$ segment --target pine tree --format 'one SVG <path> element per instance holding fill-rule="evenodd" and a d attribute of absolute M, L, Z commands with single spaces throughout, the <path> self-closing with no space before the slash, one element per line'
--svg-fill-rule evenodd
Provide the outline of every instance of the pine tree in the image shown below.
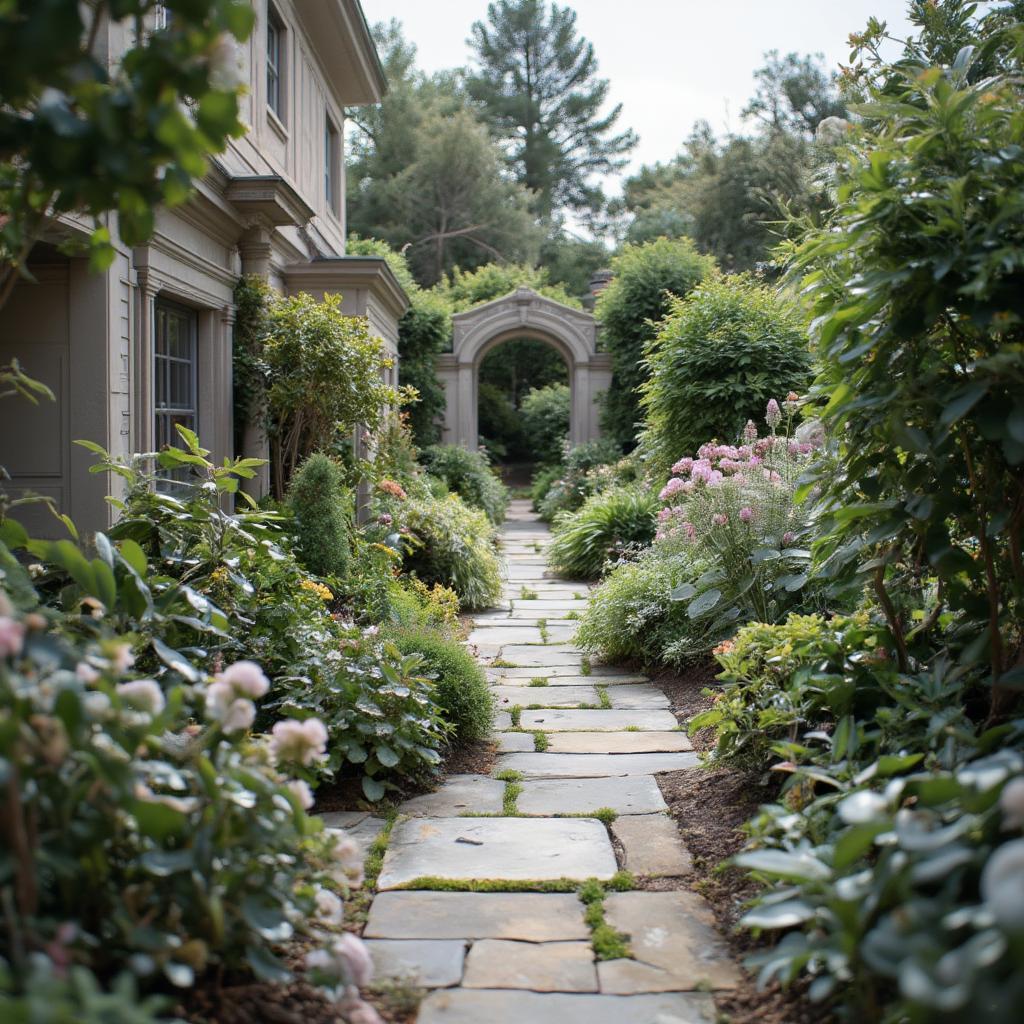
<path fill-rule="evenodd" d="M 596 210 L 603 204 L 603 194 L 592 178 L 622 169 L 625 156 L 638 142 L 632 130 L 613 135 L 621 110 L 621 103 L 606 114 L 600 113 L 609 93 L 609 81 L 598 77 L 593 45 L 577 34 L 575 11 L 552 4 L 549 9 L 539 0 L 499 0 L 489 4 L 487 22 L 475 22 L 469 42 L 479 66 L 468 74 L 466 84 L 470 96 L 481 104 L 492 133 L 505 147 L 518 180 L 535 193 L 535 212 L 545 221 L 561 210 Z"/>

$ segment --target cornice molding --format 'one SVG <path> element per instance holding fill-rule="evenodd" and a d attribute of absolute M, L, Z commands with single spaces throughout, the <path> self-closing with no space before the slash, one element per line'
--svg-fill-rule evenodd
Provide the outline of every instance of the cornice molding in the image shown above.
<path fill-rule="evenodd" d="M 409 299 L 384 257 L 342 256 L 318 259 L 308 263 L 291 264 L 283 269 L 289 291 L 296 291 L 313 289 L 334 292 L 343 292 L 361 288 L 372 295 L 398 320 L 409 306 Z"/>

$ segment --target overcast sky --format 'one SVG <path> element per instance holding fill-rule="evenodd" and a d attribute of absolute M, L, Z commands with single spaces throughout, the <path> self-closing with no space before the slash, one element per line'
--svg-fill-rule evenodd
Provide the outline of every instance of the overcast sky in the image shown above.
<path fill-rule="evenodd" d="M 740 113 L 754 89 L 752 72 L 762 64 L 764 51 L 823 53 L 830 66 L 849 61 L 848 34 L 863 29 L 870 15 L 885 19 L 894 34 L 904 34 L 906 0 L 577 0 L 568 2 L 577 10 L 579 31 L 594 44 L 601 75 L 611 80 L 610 101 L 623 104 L 620 125 L 633 128 L 641 138 L 629 166 L 671 159 L 697 119 L 707 119 L 718 132 L 743 130 Z M 426 72 L 463 65 L 470 60 L 466 42 L 473 22 L 486 17 L 487 0 L 362 0 L 365 13 L 370 23 L 397 18 L 418 50 L 418 64 Z"/>

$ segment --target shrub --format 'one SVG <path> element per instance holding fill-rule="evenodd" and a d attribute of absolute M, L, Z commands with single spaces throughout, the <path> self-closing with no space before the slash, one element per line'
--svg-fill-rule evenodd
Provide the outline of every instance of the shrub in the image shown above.
<path fill-rule="evenodd" d="M 505 390 L 481 379 L 478 386 L 479 432 L 479 445 L 490 460 L 505 460 L 511 452 L 518 455 L 525 442 L 522 420 Z"/>
<path fill-rule="evenodd" d="M 612 261 L 613 280 L 599 295 L 595 313 L 602 325 L 602 340 L 612 359 L 613 379 L 604 399 L 602 423 L 607 433 L 622 445 L 632 445 L 641 415 L 637 390 L 647 376 L 643 361 L 645 346 L 655 332 L 654 324 L 660 321 L 670 309 L 670 295 L 682 298 L 715 270 L 714 258 L 700 254 L 689 239 L 661 239 L 640 245 L 627 245 Z"/>
<path fill-rule="evenodd" d="M 310 570 L 317 575 L 345 577 L 349 565 L 351 541 L 350 508 L 342 483 L 343 479 L 340 467 L 323 453 L 314 453 L 302 463 L 292 480 L 289 495 L 289 503 L 296 522 L 301 559 Z"/>
<path fill-rule="evenodd" d="M 388 363 L 381 340 L 372 336 L 365 318 L 343 315 L 339 295 L 326 295 L 321 303 L 305 294 L 273 300 L 262 351 L 268 377 L 266 393 L 276 494 L 281 497 L 292 474 L 305 457 L 317 450 L 329 450 L 340 442 L 346 444 L 357 423 L 374 430 L 387 406 L 397 405 L 401 396 L 383 383 L 381 371 Z"/>
<path fill-rule="evenodd" d="M 560 465 L 543 466 L 537 469 L 532 477 L 530 491 L 533 510 L 539 512 L 541 503 L 555 484 L 560 480 L 564 472 L 563 467 Z"/>
<path fill-rule="evenodd" d="M 211 465 L 193 433 L 178 428 L 188 450 L 168 448 L 158 456 L 164 471 L 189 466 L 198 481 L 176 496 L 157 489 L 145 458 L 103 461 L 104 467 L 122 476 L 128 485 L 121 518 L 109 535 L 126 546 L 141 566 L 150 560 L 157 582 L 140 592 L 126 591 L 126 607 L 107 608 L 107 618 L 138 637 L 138 661 L 159 678 L 192 651 L 212 671 L 220 660 L 248 659 L 260 664 L 274 685 L 262 707 L 268 724 L 274 715 L 320 716 L 328 728 L 330 756 L 317 764 L 317 774 L 359 777 L 368 799 L 378 800 L 395 776 L 421 777 L 435 768 L 445 731 L 429 701 L 429 683 L 418 676 L 418 665 L 330 611 L 331 590 L 305 573 L 290 550 L 277 514 L 254 510 L 230 515 L 221 508 L 219 494 L 234 493 L 239 477 L 252 472 L 250 459 L 221 467 Z M 373 549 L 372 584 L 385 611 L 388 585 L 381 580 L 395 556 L 388 548 Z M 46 553 L 53 561 L 64 556 L 60 547 L 51 546 Z M 98 587 L 71 561 L 76 577 Z M 359 571 L 368 571 L 361 552 Z"/>
<path fill-rule="evenodd" d="M 534 491 L 534 503 L 543 520 L 551 522 L 558 512 L 578 510 L 588 496 L 596 492 L 600 481 L 593 471 L 603 466 L 617 462 L 621 457 L 621 446 L 609 439 L 601 439 L 570 447 L 567 444 L 559 474 L 553 476 L 543 494 L 539 494 L 539 482 Z"/>
<path fill-rule="evenodd" d="M 708 620 L 710 633 L 729 633 L 732 623 L 753 619 L 773 623 L 805 597 L 809 576 L 810 551 L 804 547 L 812 532 L 817 508 L 813 502 L 795 503 L 797 483 L 814 449 L 811 442 L 800 442 L 774 432 L 784 413 L 773 399 L 767 414 L 772 433 L 760 439 L 752 422 L 747 425 L 742 445 L 703 444 L 695 458 L 683 458 L 672 467 L 674 473 L 659 495 L 668 505 L 659 514 L 659 537 L 675 537 L 689 542 L 709 568 L 700 578 L 678 588 L 676 598 L 688 602 L 689 616 Z M 790 421 L 798 403 L 789 400 L 784 403 Z"/>
<path fill-rule="evenodd" d="M 468 743 L 484 739 L 490 734 L 494 718 L 494 700 L 483 670 L 461 642 L 425 628 L 401 627 L 392 632 L 392 640 L 403 654 L 420 656 L 424 663 L 421 671 L 434 681 L 433 699 L 439 707 L 441 716 L 451 728 L 451 739 L 458 743 Z"/>
<path fill-rule="evenodd" d="M 825 225 L 809 233 L 794 254 L 794 272 L 812 305 L 816 353 L 823 367 L 815 391 L 839 443 L 843 472 L 822 478 L 833 513 L 823 524 L 827 535 L 818 552 L 826 571 L 854 591 L 870 584 L 890 620 L 900 667 L 911 668 L 910 635 L 918 627 L 900 613 L 900 590 L 935 595 L 927 619 L 947 628 L 941 640 L 967 662 L 984 664 L 992 679 L 992 716 L 1008 715 L 1019 701 L 1024 633 L 1024 502 L 1024 320 L 1019 299 L 1024 282 L 1023 162 L 1005 157 L 1023 143 L 1019 5 L 993 7 L 989 16 L 974 18 L 974 7 L 950 1 L 933 14 L 924 8 L 913 13 L 924 30 L 894 65 L 881 61 L 877 26 L 857 39 L 866 58 L 861 75 L 871 97 L 863 131 L 850 132 L 838 166 L 839 202 Z"/>
<path fill-rule="evenodd" d="M 408 499 L 398 514 L 405 531 L 405 569 L 428 584 L 441 584 L 454 590 L 464 608 L 473 610 L 490 607 L 498 601 L 501 593 L 501 576 L 499 560 L 495 550 L 496 536 L 493 528 L 482 511 L 468 507 L 456 494 L 443 498 Z"/>
<path fill-rule="evenodd" d="M 548 554 L 551 567 L 573 578 L 592 579 L 600 576 L 605 563 L 627 545 L 645 545 L 652 540 L 656 531 L 657 495 L 638 487 L 618 488 L 593 496 L 576 512 L 559 514 L 555 521 L 553 538 Z"/>
<path fill-rule="evenodd" d="M 802 394 L 810 380 L 810 358 L 802 314 L 795 303 L 744 277 L 727 277 L 702 283 L 684 299 L 672 298 L 667 315 L 645 352 L 649 376 L 640 388 L 645 421 L 640 444 L 656 472 L 665 473 L 682 452 L 692 451 L 711 438 L 728 442 L 738 437 L 746 422 L 758 418 L 771 397 L 793 391 Z"/>
<path fill-rule="evenodd" d="M 507 490 L 491 469 L 483 452 L 469 450 L 457 445 L 439 445 L 425 449 L 422 454 L 422 462 L 427 472 L 443 480 L 449 490 L 459 495 L 467 504 L 484 511 L 491 523 L 500 523 L 504 518 L 509 499 Z"/>
<path fill-rule="evenodd" d="M 544 463 L 557 463 L 561 458 L 568 436 L 570 424 L 570 388 L 563 384 L 552 384 L 545 387 L 531 389 L 523 400 L 521 407 L 523 429 L 531 449 L 537 461 Z"/>
<path fill-rule="evenodd" d="M 330 837 L 304 810 L 313 803 L 306 779 L 327 738 L 320 722 L 292 723 L 306 737 L 302 751 L 285 749 L 277 730 L 268 743 L 254 742 L 248 732 L 269 681 L 253 662 L 233 662 L 211 678 L 189 655 L 152 639 L 160 660 L 156 678 L 142 678 L 133 670 L 132 631 L 152 630 L 152 620 L 186 624 L 193 597 L 149 566 L 137 545 L 96 534 L 96 557 L 90 559 L 72 541 L 27 543 L 45 567 L 32 578 L 0 542 L 0 736 L 8 788 L 0 895 L 6 909 L 0 956 L 17 973 L 48 956 L 62 971 L 74 962 L 106 979 L 129 968 L 146 988 L 189 987 L 205 970 L 247 970 L 266 980 L 287 979 L 288 971 L 273 948 L 299 932 L 313 938 L 321 923 L 339 924 L 341 905 L 329 892 L 360 873 L 354 847 Z M 132 1017 L 122 1013 L 126 999 L 112 995 L 102 1016 L 97 1005 L 104 1001 L 84 970 L 64 994 L 50 990 L 47 1000 L 82 1000 L 98 1020 L 147 1020 L 145 1005 Z M 60 607 L 42 602 L 60 566 Z M 27 976 L 15 982 L 31 991 L 37 979 Z"/>
<path fill-rule="evenodd" d="M 701 625 L 689 617 L 683 604 L 673 599 L 672 594 L 679 585 L 698 577 L 702 570 L 694 564 L 692 553 L 688 551 L 668 551 L 669 544 L 659 544 L 641 553 L 637 559 L 617 565 L 593 592 L 581 618 L 575 640 L 582 648 L 608 660 L 641 659 L 646 662 L 665 660 L 665 650 L 671 646 L 681 649 L 686 638 L 691 648 L 704 647 Z"/>

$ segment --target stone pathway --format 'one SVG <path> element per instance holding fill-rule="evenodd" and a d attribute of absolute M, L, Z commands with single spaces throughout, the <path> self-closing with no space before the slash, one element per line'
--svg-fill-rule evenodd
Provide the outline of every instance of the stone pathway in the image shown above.
<path fill-rule="evenodd" d="M 469 641 L 487 668 L 499 708 L 497 743 L 500 751 L 492 778 L 469 775 L 449 777 L 437 791 L 406 802 L 393 829 L 364 934 L 379 972 L 428 990 L 417 1021 L 426 1024 L 713 1024 L 715 1012 L 710 990 L 734 987 L 738 972 L 714 928 L 709 908 L 684 883 L 691 866 L 654 775 L 693 766 L 698 761 L 661 692 L 644 677 L 589 662 L 572 644 L 576 616 L 586 606 L 587 586 L 547 576 L 543 552 L 550 535 L 523 501 L 515 501 L 501 536 L 507 568 L 502 606 L 476 618 Z M 600 959 L 594 952 L 586 905 L 573 892 L 499 891 L 574 887 L 590 878 L 608 882 L 623 868 L 639 879 L 659 878 L 670 891 L 607 891 L 602 905 L 604 922 L 628 938 L 629 956 Z M 380 819 L 354 815 L 329 823 L 350 826 L 366 842 L 380 830 Z M 490 891 L 442 891 L 472 886 Z"/>

